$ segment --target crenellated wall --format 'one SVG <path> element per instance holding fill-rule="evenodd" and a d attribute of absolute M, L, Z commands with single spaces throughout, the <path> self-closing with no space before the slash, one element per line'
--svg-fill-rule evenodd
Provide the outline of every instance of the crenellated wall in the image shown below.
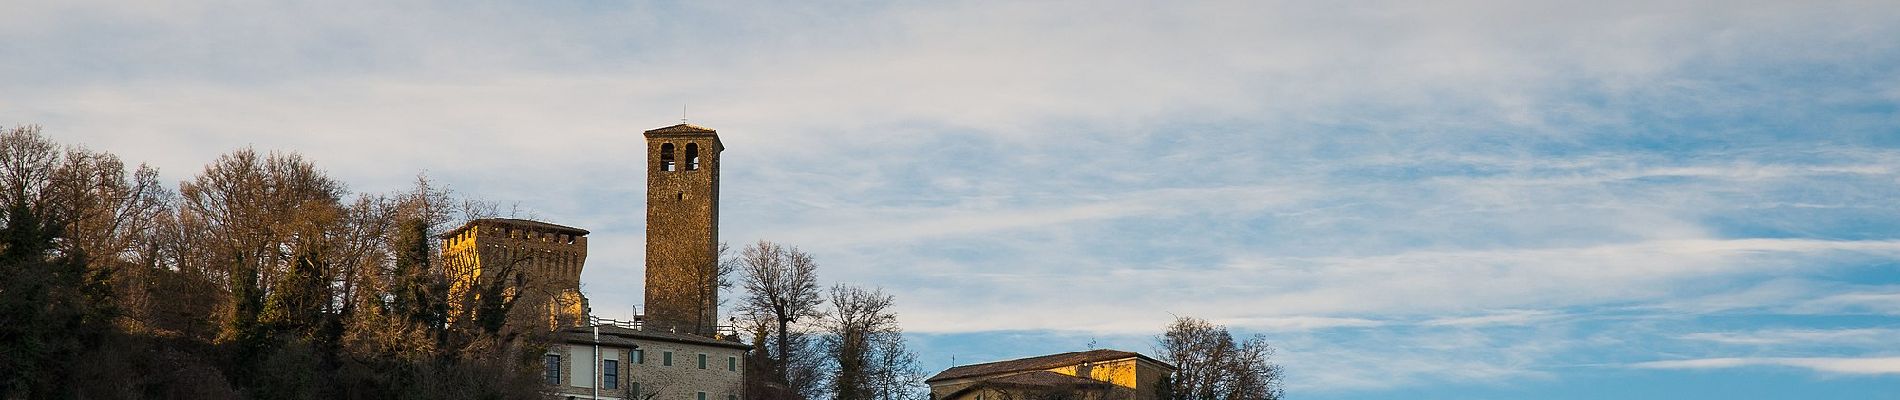
<path fill-rule="evenodd" d="M 504 297 L 516 300 L 508 318 L 510 323 L 545 325 L 550 330 L 583 324 L 586 319 L 587 301 L 579 291 L 580 276 L 587 256 L 587 231 L 543 222 L 516 219 L 490 218 L 473 220 L 441 236 L 444 270 L 450 282 L 450 298 L 454 303 L 454 315 L 468 315 L 469 308 L 480 303 L 480 288 L 502 280 Z"/>

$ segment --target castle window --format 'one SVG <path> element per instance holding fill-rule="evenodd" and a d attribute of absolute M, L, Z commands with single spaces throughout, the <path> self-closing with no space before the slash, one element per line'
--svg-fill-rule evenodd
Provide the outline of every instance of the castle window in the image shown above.
<path fill-rule="evenodd" d="M 676 164 L 674 156 L 674 145 L 670 143 L 664 143 L 661 147 L 661 171 L 676 171 Z"/>
<path fill-rule="evenodd" d="M 699 168 L 700 162 L 697 145 L 694 143 L 690 143 L 686 145 L 686 158 L 688 159 L 687 170 L 696 170 Z"/>
<path fill-rule="evenodd" d="M 549 354 L 545 356 L 545 379 L 547 384 L 554 385 L 558 385 L 560 381 L 561 370 L 560 365 L 560 355 Z"/>

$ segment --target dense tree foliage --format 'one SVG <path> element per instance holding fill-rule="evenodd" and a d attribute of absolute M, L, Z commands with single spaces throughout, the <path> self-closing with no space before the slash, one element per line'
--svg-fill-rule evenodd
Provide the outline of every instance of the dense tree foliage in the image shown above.
<path fill-rule="evenodd" d="M 531 332 L 511 332 L 483 322 L 508 312 L 506 302 L 477 308 L 474 315 L 449 315 L 446 285 L 432 235 L 459 218 L 482 217 L 494 207 L 453 197 L 421 177 L 413 190 L 388 194 L 352 194 L 309 161 L 293 153 L 263 154 L 244 148 L 220 157 L 171 193 L 157 182 L 157 172 L 144 166 L 129 171 L 114 155 L 52 143 L 33 126 L 0 131 L 0 294 L 0 399 L 29 398 L 349 399 L 539 398 L 534 371 L 541 339 Z"/>

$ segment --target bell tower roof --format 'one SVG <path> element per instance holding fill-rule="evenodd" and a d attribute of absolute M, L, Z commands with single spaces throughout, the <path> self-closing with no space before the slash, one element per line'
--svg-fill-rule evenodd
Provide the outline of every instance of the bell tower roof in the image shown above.
<path fill-rule="evenodd" d="M 654 134 L 716 134 L 716 130 L 690 124 L 683 123 L 676 125 L 660 128 L 645 131 L 645 134 L 653 135 Z"/>
<path fill-rule="evenodd" d="M 718 139 L 716 130 L 691 124 L 682 123 L 676 125 L 648 130 L 643 133 L 649 138 L 661 137 L 698 136 L 712 136 L 713 142 L 716 146 L 716 150 L 722 151 L 725 149 L 722 141 Z"/>

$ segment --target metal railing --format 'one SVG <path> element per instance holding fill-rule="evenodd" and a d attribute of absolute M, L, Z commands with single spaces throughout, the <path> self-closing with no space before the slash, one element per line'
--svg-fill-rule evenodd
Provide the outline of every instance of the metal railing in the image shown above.
<path fill-rule="evenodd" d="M 634 320 L 621 320 L 589 316 L 589 321 L 590 325 L 601 326 L 611 326 L 634 330 L 645 331 L 646 327 L 643 316 L 636 316 Z M 737 333 L 736 328 L 730 325 L 720 325 L 714 327 L 714 338 L 736 337 Z"/>

